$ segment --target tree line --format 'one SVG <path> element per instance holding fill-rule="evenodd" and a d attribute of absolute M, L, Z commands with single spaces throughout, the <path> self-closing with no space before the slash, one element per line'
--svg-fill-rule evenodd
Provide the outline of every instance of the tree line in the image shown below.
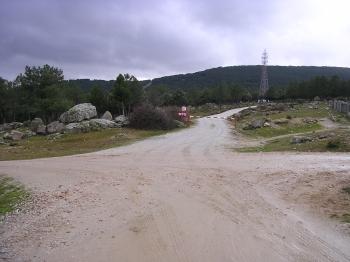
<path fill-rule="evenodd" d="M 24 73 L 19 74 L 13 82 L 0 78 L 0 122 L 24 121 L 33 119 L 35 117 L 40 117 L 46 122 L 50 122 L 58 119 L 59 115 L 73 106 L 80 103 L 89 102 L 95 105 L 100 114 L 107 110 L 111 111 L 114 114 L 128 114 L 136 104 L 141 103 L 144 98 L 144 93 L 141 86 L 135 77 L 128 74 L 119 74 L 113 84 L 113 88 L 109 91 L 98 86 L 94 86 L 88 91 L 82 90 L 80 87 L 69 81 L 64 81 L 64 75 L 61 69 L 47 65 L 36 67 L 26 66 Z"/>
<path fill-rule="evenodd" d="M 323 76 L 319 76 L 307 81 L 298 82 L 291 82 L 287 88 L 278 88 L 274 87 L 270 88 L 267 94 L 267 97 L 272 100 L 285 99 L 312 99 L 316 97 L 319 97 L 323 99 L 330 99 L 335 98 L 346 99 L 350 98 L 350 80 L 345 80 L 341 79 L 337 76 L 327 77 Z"/>
<path fill-rule="evenodd" d="M 96 106 L 98 113 L 103 114 L 107 109 L 114 115 L 121 114 L 128 115 L 137 106 L 144 103 L 157 107 L 191 105 L 195 106 L 207 103 L 226 104 L 236 103 L 242 101 L 256 101 L 258 97 L 258 89 L 249 88 L 232 83 L 223 82 L 214 84 L 210 87 L 194 88 L 170 88 L 164 85 L 151 85 L 145 88 L 144 83 L 137 80 L 134 76 L 127 74 L 119 74 L 114 81 L 108 81 L 111 87 L 101 86 L 97 80 L 89 89 L 82 88 L 74 81 L 65 81 L 63 71 L 55 67 L 46 65 L 37 67 L 26 66 L 24 72 L 20 74 L 11 82 L 0 77 L 0 122 L 24 121 L 39 117 L 48 122 L 56 120 L 59 115 L 74 105 L 85 102 L 89 102 Z M 328 77 L 320 76 L 307 81 L 293 82 L 287 87 L 272 86 L 267 93 L 267 98 L 272 100 L 289 99 L 312 99 L 317 96 L 321 98 L 350 97 L 350 80 L 341 80 L 338 76 Z"/>

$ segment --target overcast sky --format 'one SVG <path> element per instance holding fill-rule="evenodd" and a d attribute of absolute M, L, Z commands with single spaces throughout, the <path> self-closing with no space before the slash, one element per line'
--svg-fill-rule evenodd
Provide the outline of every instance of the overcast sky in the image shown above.
<path fill-rule="evenodd" d="M 269 64 L 278 65 L 322 65 L 350 67 L 350 0 L 226 0 L 222 1 L 196 0 L 99 0 L 0 0 L 0 76 L 12 81 L 17 74 L 24 71 L 25 65 L 38 65 L 49 64 L 62 68 L 66 78 L 114 79 L 117 74 L 129 72 L 141 80 L 172 74 L 192 72 L 219 66 L 259 64 L 262 51 L 266 48 L 270 56 Z"/>

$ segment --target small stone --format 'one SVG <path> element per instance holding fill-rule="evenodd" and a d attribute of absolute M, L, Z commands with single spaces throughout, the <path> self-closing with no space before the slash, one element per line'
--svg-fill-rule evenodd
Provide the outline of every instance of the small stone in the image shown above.
<path fill-rule="evenodd" d="M 299 144 L 312 141 L 312 138 L 305 136 L 294 136 L 293 138 L 292 136 L 290 143 L 293 144 Z"/>

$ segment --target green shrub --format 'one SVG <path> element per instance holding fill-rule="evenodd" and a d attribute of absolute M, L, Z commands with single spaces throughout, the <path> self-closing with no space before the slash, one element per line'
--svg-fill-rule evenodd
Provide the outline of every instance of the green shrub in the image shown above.
<path fill-rule="evenodd" d="M 341 143 L 340 140 L 336 139 L 331 139 L 333 140 L 328 141 L 327 146 L 328 149 L 337 149 L 339 148 Z"/>
<path fill-rule="evenodd" d="M 343 191 L 349 194 L 350 194 L 350 187 L 346 187 L 342 188 Z"/>

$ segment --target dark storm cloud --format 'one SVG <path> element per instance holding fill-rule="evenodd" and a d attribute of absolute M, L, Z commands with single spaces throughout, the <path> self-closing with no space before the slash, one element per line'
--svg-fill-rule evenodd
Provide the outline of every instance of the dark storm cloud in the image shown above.
<path fill-rule="evenodd" d="M 108 0 L 104 1 L 80 0 L 71 1 L 65 0 L 5 0 L 1 2 L 0 17 L 0 76 L 12 79 L 28 65 L 41 65 L 46 63 L 57 66 L 63 69 L 67 78 L 85 77 L 110 79 L 120 72 L 130 72 L 141 78 L 149 78 L 169 74 L 194 71 L 216 66 L 240 64 L 257 64 L 262 50 L 266 47 L 270 50 L 273 64 L 319 64 L 348 65 L 349 57 L 337 55 L 338 50 L 350 42 L 344 33 L 349 33 L 349 21 L 345 20 L 346 14 L 341 12 L 348 5 L 345 0 L 335 0 L 339 9 L 333 10 L 336 15 L 329 17 L 328 24 L 323 23 L 324 15 L 332 11 L 325 2 L 313 0 L 261 1 L 257 0 L 247 1 L 228 0 L 222 1 L 158 1 L 124 0 L 118 1 Z M 333 38 L 324 38 L 329 32 Z M 342 38 L 341 41 L 334 41 L 334 38 Z"/>

